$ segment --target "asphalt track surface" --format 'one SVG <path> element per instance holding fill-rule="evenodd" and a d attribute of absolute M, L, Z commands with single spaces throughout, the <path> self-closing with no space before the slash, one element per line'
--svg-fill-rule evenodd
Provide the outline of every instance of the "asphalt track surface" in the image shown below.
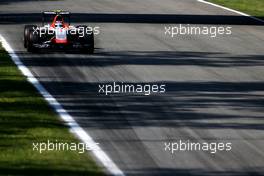
<path fill-rule="evenodd" d="M 249 18 L 237 16 L 237 14 L 192 0 L 135 0 L 131 1 L 125 0 L 60 0 L 54 1 L 38 0 L 0 0 L 0 32 L 7 40 L 24 63 L 29 68 L 45 87 L 92 137 L 96 141 L 126 175 L 185 175 L 196 176 L 219 175 L 264 175 L 264 51 L 264 38 L 263 25 Z M 96 51 L 94 55 L 54 52 L 38 54 L 29 54 L 23 47 L 23 27 L 25 23 L 34 23 L 39 22 L 39 12 L 51 9 L 64 9 L 73 12 L 73 20 L 77 23 L 83 23 L 100 27 L 101 33 L 96 38 Z M 147 96 L 120 94 L 106 96 L 98 93 L 98 84 L 115 82 L 166 84 L 166 93 Z M 203 26 L 232 26 L 232 35 L 213 38 L 206 36 L 179 36 L 172 38 L 164 35 L 164 27 L 178 25 L 179 23 Z M 164 142 L 175 142 L 179 140 L 189 140 L 195 142 L 232 142 L 232 150 L 228 152 L 218 152 L 214 154 L 199 151 L 177 152 L 172 155 L 164 150 Z"/>

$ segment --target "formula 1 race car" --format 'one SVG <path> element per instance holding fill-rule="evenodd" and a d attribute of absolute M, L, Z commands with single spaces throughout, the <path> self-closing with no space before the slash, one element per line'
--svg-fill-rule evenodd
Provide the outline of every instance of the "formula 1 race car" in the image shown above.
<path fill-rule="evenodd" d="M 49 48 L 66 50 L 67 49 L 77 49 L 85 53 L 94 53 L 94 34 L 92 28 L 84 25 L 77 26 L 75 27 L 70 24 L 70 12 L 59 10 L 54 11 L 46 11 L 42 13 L 42 26 L 32 25 L 25 25 L 24 32 L 24 47 L 30 52 L 37 52 L 41 49 Z"/>

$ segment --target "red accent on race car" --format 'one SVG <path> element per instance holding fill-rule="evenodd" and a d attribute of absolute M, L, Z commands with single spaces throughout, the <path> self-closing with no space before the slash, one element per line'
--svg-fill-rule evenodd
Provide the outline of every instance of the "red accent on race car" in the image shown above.
<path fill-rule="evenodd" d="M 53 43 L 60 44 L 68 44 L 68 40 L 66 39 L 59 39 L 53 38 L 52 41 Z M 54 18 L 52 23 L 51 24 L 50 28 L 53 28 L 54 30 L 56 22 L 59 15 L 56 15 Z M 62 18 L 62 24 L 63 26 L 62 25 L 63 29 L 67 28 L 65 29 L 69 28 L 69 24 L 65 23 L 64 22 Z"/>
<path fill-rule="evenodd" d="M 52 38 L 52 42 L 58 44 L 68 44 L 68 40 L 66 39 L 58 39 L 54 38 L 53 40 Z"/>
<path fill-rule="evenodd" d="M 68 44 L 67 39 L 63 40 L 57 39 L 55 39 L 55 43 L 62 44 L 67 44 L 67 42 Z"/>
<path fill-rule="evenodd" d="M 58 15 L 57 14 L 54 18 L 52 23 L 50 27 L 53 28 L 55 28 L 55 24 L 57 20 Z M 69 28 L 69 24 L 65 23 L 64 22 L 62 18 L 63 29 L 64 28 Z"/>

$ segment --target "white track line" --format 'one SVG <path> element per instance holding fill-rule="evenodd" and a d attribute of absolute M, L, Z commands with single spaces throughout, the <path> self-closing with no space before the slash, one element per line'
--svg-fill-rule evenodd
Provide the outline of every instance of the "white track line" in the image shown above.
<path fill-rule="evenodd" d="M 253 19 L 264 23 L 264 20 L 262 20 L 258 18 L 252 16 L 248 14 L 235 10 L 229 8 L 216 4 L 203 0 L 196 0 L 199 2 L 207 4 L 220 8 L 233 12 L 241 15 L 244 16 L 248 17 Z"/>
<path fill-rule="evenodd" d="M 67 112 L 55 98 L 45 89 L 39 81 L 35 78 L 31 72 L 21 61 L 12 48 L 2 35 L 0 35 L 0 40 L 2 43 L 2 45 L 9 54 L 14 63 L 16 64 L 19 69 L 27 79 L 38 91 L 44 98 L 49 104 L 49 105 L 53 107 L 58 114 L 67 124 L 70 128 L 71 132 L 77 136 L 83 142 L 92 149 L 91 151 L 95 156 L 112 175 L 117 176 L 125 176 L 124 174 L 115 164 L 110 158 L 98 145 L 87 132 L 84 131 L 82 127 L 80 127 L 78 123 L 74 120 L 72 116 L 67 113 Z"/>

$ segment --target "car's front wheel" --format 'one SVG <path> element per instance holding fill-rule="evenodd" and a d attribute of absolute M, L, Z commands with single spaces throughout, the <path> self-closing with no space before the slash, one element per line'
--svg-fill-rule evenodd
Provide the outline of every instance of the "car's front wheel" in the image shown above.
<path fill-rule="evenodd" d="M 85 39 L 85 44 L 89 46 L 88 47 L 84 47 L 84 52 L 91 54 L 95 53 L 94 52 L 94 34 L 92 33 L 88 35 L 87 35 Z"/>
<path fill-rule="evenodd" d="M 34 31 L 30 31 L 29 34 L 28 42 L 27 47 L 28 52 L 33 52 L 33 53 L 38 51 L 38 48 L 37 48 L 33 45 L 36 44 L 39 42 L 39 36 L 36 32 L 35 34 Z"/>
<path fill-rule="evenodd" d="M 84 31 L 81 33 L 84 35 L 80 36 L 79 35 L 79 39 L 82 45 L 82 52 L 84 53 L 93 54 L 94 52 L 94 35 L 93 31 L 89 30 L 87 26 L 83 25 L 82 26 L 78 26 L 76 27 Z"/>
<path fill-rule="evenodd" d="M 28 46 L 29 37 L 30 31 L 35 31 L 33 30 L 37 28 L 37 26 L 35 25 L 25 25 L 24 30 L 24 47 L 27 48 Z"/>

